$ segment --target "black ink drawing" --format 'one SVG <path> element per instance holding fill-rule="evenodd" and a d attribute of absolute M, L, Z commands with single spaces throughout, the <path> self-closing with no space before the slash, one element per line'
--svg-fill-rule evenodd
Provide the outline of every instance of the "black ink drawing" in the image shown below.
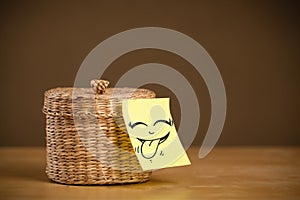
<path fill-rule="evenodd" d="M 145 139 L 136 137 L 138 138 L 136 139 L 138 140 L 142 143 L 141 146 L 140 151 L 143 157 L 147 159 L 149 159 L 153 158 L 156 154 L 158 150 L 159 145 L 166 141 L 170 134 L 170 132 L 168 132 L 165 136 L 158 138 L 157 138 L 150 140 Z M 173 126 L 173 120 L 169 119 L 170 120 L 159 119 L 154 122 L 153 126 L 155 126 L 160 123 L 166 124 L 170 126 Z M 139 122 L 131 123 L 131 122 L 127 125 L 132 129 L 134 129 L 137 125 L 148 127 L 148 124 L 138 121 Z M 137 147 L 135 147 L 135 152 L 139 153 L 139 146 Z M 154 134 L 154 132 L 150 132 L 149 130 L 149 134 Z M 160 156 L 163 156 L 163 152 L 162 153 L 161 151 Z M 151 162 L 153 161 L 151 160 L 150 160 Z"/>

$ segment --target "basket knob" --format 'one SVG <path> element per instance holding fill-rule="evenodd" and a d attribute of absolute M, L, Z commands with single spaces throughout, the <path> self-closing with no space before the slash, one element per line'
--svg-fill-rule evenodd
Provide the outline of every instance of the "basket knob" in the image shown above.
<path fill-rule="evenodd" d="M 95 80 L 91 80 L 90 84 L 93 89 L 97 94 L 101 94 L 105 93 L 105 91 L 109 84 L 109 81 L 105 80 L 99 80 L 93 79 Z"/>

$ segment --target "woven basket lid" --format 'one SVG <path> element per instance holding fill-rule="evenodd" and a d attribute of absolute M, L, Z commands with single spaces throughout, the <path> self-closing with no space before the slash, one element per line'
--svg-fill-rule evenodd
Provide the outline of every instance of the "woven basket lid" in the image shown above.
<path fill-rule="evenodd" d="M 127 99 L 150 98 L 154 98 L 156 94 L 152 91 L 147 89 L 125 88 L 107 88 L 103 94 L 96 93 L 92 88 L 81 88 L 63 87 L 51 89 L 46 91 L 44 95 L 44 100 L 43 113 L 50 115 L 61 115 L 68 116 L 72 117 L 75 113 L 84 116 L 93 116 L 96 114 L 99 118 L 99 116 L 106 116 L 119 115 L 121 110 L 118 110 L 123 100 Z"/>

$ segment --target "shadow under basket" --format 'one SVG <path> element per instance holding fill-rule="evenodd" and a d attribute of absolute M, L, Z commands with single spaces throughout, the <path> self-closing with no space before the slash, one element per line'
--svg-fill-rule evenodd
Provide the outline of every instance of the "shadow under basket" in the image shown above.
<path fill-rule="evenodd" d="M 151 171 L 143 171 L 138 161 L 131 144 L 122 115 L 122 99 L 155 98 L 155 93 L 146 89 L 118 88 L 107 88 L 104 94 L 97 94 L 90 88 L 56 88 L 45 91 L 43 112 L 46 114 L 46 141 L 47 159 L 46 174 L 53 181 L 65 184 L 73 184 L 88 185 L 95 184 L 99 185 L 108 184 L 118 184 L 144 182 L 150 179 Z"/>

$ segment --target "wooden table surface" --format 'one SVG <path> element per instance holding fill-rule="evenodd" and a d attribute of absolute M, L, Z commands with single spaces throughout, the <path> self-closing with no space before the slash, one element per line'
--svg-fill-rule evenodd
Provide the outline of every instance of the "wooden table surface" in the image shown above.
<path fill-rule="evenodd" d="M 263 199 L 300 199 L 300 147 L 217 147 L 206 158 L 199 160 L 197 156 L 199 149 L 193 148 L 188 151 L 192 166 L 165 169 L 154 172 L 150 180 L 146 183 L 122 185 L 110 186 L 71 186 L 59 184 L 49 181 L 44 172 L 45 166 L 45 148 L 1 148 L 0 150 L 0 199 L 71 199 L 137 199 L 141 200 L 154 199 Z"/>

